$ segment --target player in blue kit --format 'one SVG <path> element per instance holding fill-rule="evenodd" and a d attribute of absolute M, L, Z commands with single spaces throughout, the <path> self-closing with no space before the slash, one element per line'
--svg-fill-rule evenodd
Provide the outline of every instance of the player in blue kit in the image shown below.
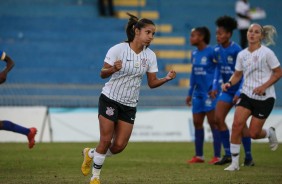
<path fill-rule="evenodd" d="M 203 163 L 204 161 L 203 151 L 204 137 L 204 130 L 203 125 L 205 117 L 207 117 L 208 122 L 211 128 L 213 136 L 214 156 L 210 162 L 208 163 L 213 164 L 220 160 L 220 149 L 221 145 L 220 143 L 218 130 L 216 129 L 215 124 L 214 118 L 215 112 L 216 98 L 211 98 L 209 93 L 212 89 L 214 76 L 216 65 L 214 62 L 213 48 L 208 45 L 210 41 L 210 33 L 207 27 L 198 27 L 191 30 L 190 41 L 191 45 L 198 47 L 192 53 L 191 61 L 193 65 L 190 80 L 190 87 L 186 101 L 187 105 L 190 106 L 192 105 L 193 121 L 195 129 L 195 145 L 196 155 L 192 159 L 187 161 L 187 163 Z"/>
<path fill-rule="evenodd" d="M 222 79 L 224 84 L 228 81 L 234 72 L 236 60 L 238 53 L 242 50 L 240 46 L 236 43 L 230 40 L 232 36 L 233 30 L 237 28 L 237 23 L 235 19 L 231 17 L 227 16 L 221 16 L 216 21 L 217 30 L 216 31 L 216 38 L 218 43 L 214 49 L 215 55 L 215 59 L 217 62 L 217 66 L 213 89 L 212 96 L 216 96 L 217 94 L 218 85 L 217 80 Z M 220 134 L 220 138 L 223 145 L 225 151 L 225 155 L 220 161 L 215 163 L 215 165 L 222 165 L 231 162 L 230 143 L 230 133 L 227 126 L 225 122 L 226 116 L 237 101 L 240 95 L 240 91 L 241 87 L 243 81 L 241 81 L 231 87 L 227 91 L 223 91 L 219 94 L 218 101 L 216 107 L 215 114 L 215 118 Z M 254 164 L 251 153 L 251 141 L 250 137 L 243 137 L 242 140 L 245 151 L 245 157 L 244 166 L 253 166 Z"/>
<path fill-rule="evenodd" d="M 4 120 L 0 120 L 0 130 L 5 130 L 14 132 L 22 134 L 27 136 L 29 143 L 28 145 L 31 150 L 35 144 L 34 136 L 36 135 L 37 129 L 33 127 L 31 128 L 26 128 L 10 121 Z M 0 84 L 4 83 L 6 80 L 8 72 L 13 68 L 14 64 L 13 60 L 4 52 L 0 50 L 0 61 L 2 61 L 6 62 L 6 67 L 0 73 Z"/>

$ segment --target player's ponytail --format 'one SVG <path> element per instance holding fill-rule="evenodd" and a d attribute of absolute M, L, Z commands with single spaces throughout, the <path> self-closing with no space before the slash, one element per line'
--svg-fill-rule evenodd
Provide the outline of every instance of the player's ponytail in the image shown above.
<path fill-rule="evenodd" d="M 126 32 L 128 40 L 125 42 L 132 42 L 134 40 L 135 34 L 135 29 L 137 29 L 141 30 L 141 28 L 146 27 L 144 26 L 148 24 L 155 25 L 151 20 L 145 18 L 139 19 L 135 16 L 129 13 L 126 14 L 130 16 L 129 17 L 128 23 L 126 28 Z"/>
<path fill-rule="evenodd" d="M 277 33 L 276 28 L 274 26 L 270 25 L 264 25 L 266 26 L 262 26 L 262 31 L 264 38 L 263 36 L 263 40 L 264 44 L 268 46 L 269 45 L 275 45 L 274 38 L 275 35 L 276 37 Z"/>
<path fill-rule="evenodd" d="M 128 38 L 127 42 L 129 42 L 133 41 L 135 34 L 135 29 L 134 25 L 136 25 L 138 21 L 138 18 L 135 16 L 129 13 L 126 14 L 130 16 L 130 17 L 128 21 L 128 23 L 126 29 L 127 38 Z"/>

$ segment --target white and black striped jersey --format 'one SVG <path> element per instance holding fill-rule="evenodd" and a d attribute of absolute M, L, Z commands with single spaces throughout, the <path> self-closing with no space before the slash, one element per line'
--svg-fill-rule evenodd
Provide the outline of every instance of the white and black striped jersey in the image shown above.
<path fill-rule="evenodd" d="M 258 100 L 264 100 L 270 97 L 276 98 L 275 90 L 273 85 L 266 89 L 265 95 L 264 96 L 260 96 L 255 94 L 253 94 L 253 90 L 257 87 L 261 86 L 264 83 L 269 80 L 272 74 L 272 69 L 276 68 L 280 66 L 280 64 L 274 52 L 267 47 L 262 45 L 261 47 L 253 52 L 249 52 L 248 48 L 247 48 L 238 53 L 235 69 L 238 71 L 243 71 L 244 79 L 244 83 L 241 92 L 245 94 L 251 98 Z"/>
<path fill-rule="evenodd" d="M 127 106 L 136 107 L 138 102 L 140 89 L 142 78 L 146 72 L 154 73 L 158 71 L 156 55 L 151 49 L 144 47 L 143 51 L 137 54 L 130 48 L 129 43 L 124 42 L 116 45 L 110 48 L 106 55 L 104 62 L 105 62 L 113 66 L 115 61 L 120 60 L 122 61 L 122 66 L 121 70 L 116 72 L 112 75 L 110 79 L 105 85 L 101 92 L 109 98 L 122 104 Z"/>

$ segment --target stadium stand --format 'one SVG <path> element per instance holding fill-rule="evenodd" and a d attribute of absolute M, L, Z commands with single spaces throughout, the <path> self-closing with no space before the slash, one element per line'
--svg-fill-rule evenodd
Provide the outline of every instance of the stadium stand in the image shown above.
<path fill-rule="evenodd" d="M 107 81 L 99 77 L 100 70 L 107 50 L 113 45 L 126 39 L 124 28 L 127 22 L 126 11 L 140 16 L 153 19 L 157 26 L 158 30 L 156 37 L 150 48 L 156 52 L 158 58 L 159 72 L 158 76 L 163 77 L 170 68 L 177 70 L 178 74 L 176 79 L 157 89 L 150 90 L 146 84 L 146 76 L 144 78 L 140 96 L 139 106 L 184 106 L 189 82 L 189 74 L 191 70 L 190 55 L 192 48 L 189 44 L 189 33 L 192 27 L 207 25 L 211 30 L 212 36 L 212 44 L 215 44 L 215 28 L 214 21 L 217 17 L 225 14 L 234 15 L 234 1 L 208 0 L 195 1 L 179 0 L 172 1 L 168 0 L 115 0 L 116 17 L 99 17 L 95 0 L 8 0 L 0 2 L 0 20 L 1 24 L 0 33 L 0 49 L 5 51 L 12 57 L 16 64 L 15 68 L 10 73 L 7 82 L 0 86 L 0 106 L 15 105 L 42 105 L 50 107 L 95 107 L 103 84 Z M 281 34 L 281 28 L 278 22 L 282 22 L 281 17 L 275 16 L 279 11 L 276 0 L 265 1 L 259 0 L 255 3 L 266 10 L 268 18 L 258 23 L 275 25 Z M 278 37 L 277 46 L 273 48 L 280 60 L 282 60 L 281 49 L 282 39 Z M 279 92 L 282 82 L 278 82 L 277 89 L 278 98 L 282 98 Z M 238 33 L 234 32 L 234 40 L 238 41 Z M 281 99 L 275 105 L 282 106 Z"/>

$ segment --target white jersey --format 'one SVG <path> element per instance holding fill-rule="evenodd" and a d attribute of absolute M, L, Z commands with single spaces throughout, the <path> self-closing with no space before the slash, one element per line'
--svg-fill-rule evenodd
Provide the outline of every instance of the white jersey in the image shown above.
<path fill-rule="evenodd" d="M 235 5 L 235 12 L 246 16 L 248 15 L 250 8 L 250 4 L 248 3 L 243 2 L 242 0 L 238 0 Z M 249 28 L 251 22 L 250 21 L 250 20 L 243 18 L 237 16 L 238 29 L 248 29 L 248 26 Z"/>
<path fill-rule="evenodd" d="M 137 54 L 130 48 L 129 43 L 124 42 L 116 45 L 109 49 L 108 53 L 107 53 L 104 61 L 109 64 L 113 66 L 115 61 L 120 60 L 122 61 L 122 67 L 120 71 L 116 72 L 112 75 L 110 79 L 105 85 L 101 92 L 109 98 L 122 104 L 127 106 L 136 107 L 139 97 L 140 88 L 142 80 L 143 75 L 147 72 L 154 73 L 158 71 L 156 55 L 151 49 L 144 47 L 143 51 Z"/>
<path fill-rule="evenodd" d="M 235 69 L 238 71 L 243 71 L 244 79 L 243 87 L 241 92 L 245 94 L 249 97 L 258 100 L 264 100 L 270 97 L 276 98 L 275 90 L 273 85 L 266 89 L 265 93 L 267 93 L 263 96 L 261 96 L 253 94 L 253 90 L 257 87 L 261 86 L 264 83 L 269 80 L 273 72 L 272 69 L 276 68 L 280 66 L 280 64 L 277 58 L 272 50 L 271 50 L 267 47 L 262 45 L 260 48 L 251 53 L 247 48 L 238 53 Z"/>

